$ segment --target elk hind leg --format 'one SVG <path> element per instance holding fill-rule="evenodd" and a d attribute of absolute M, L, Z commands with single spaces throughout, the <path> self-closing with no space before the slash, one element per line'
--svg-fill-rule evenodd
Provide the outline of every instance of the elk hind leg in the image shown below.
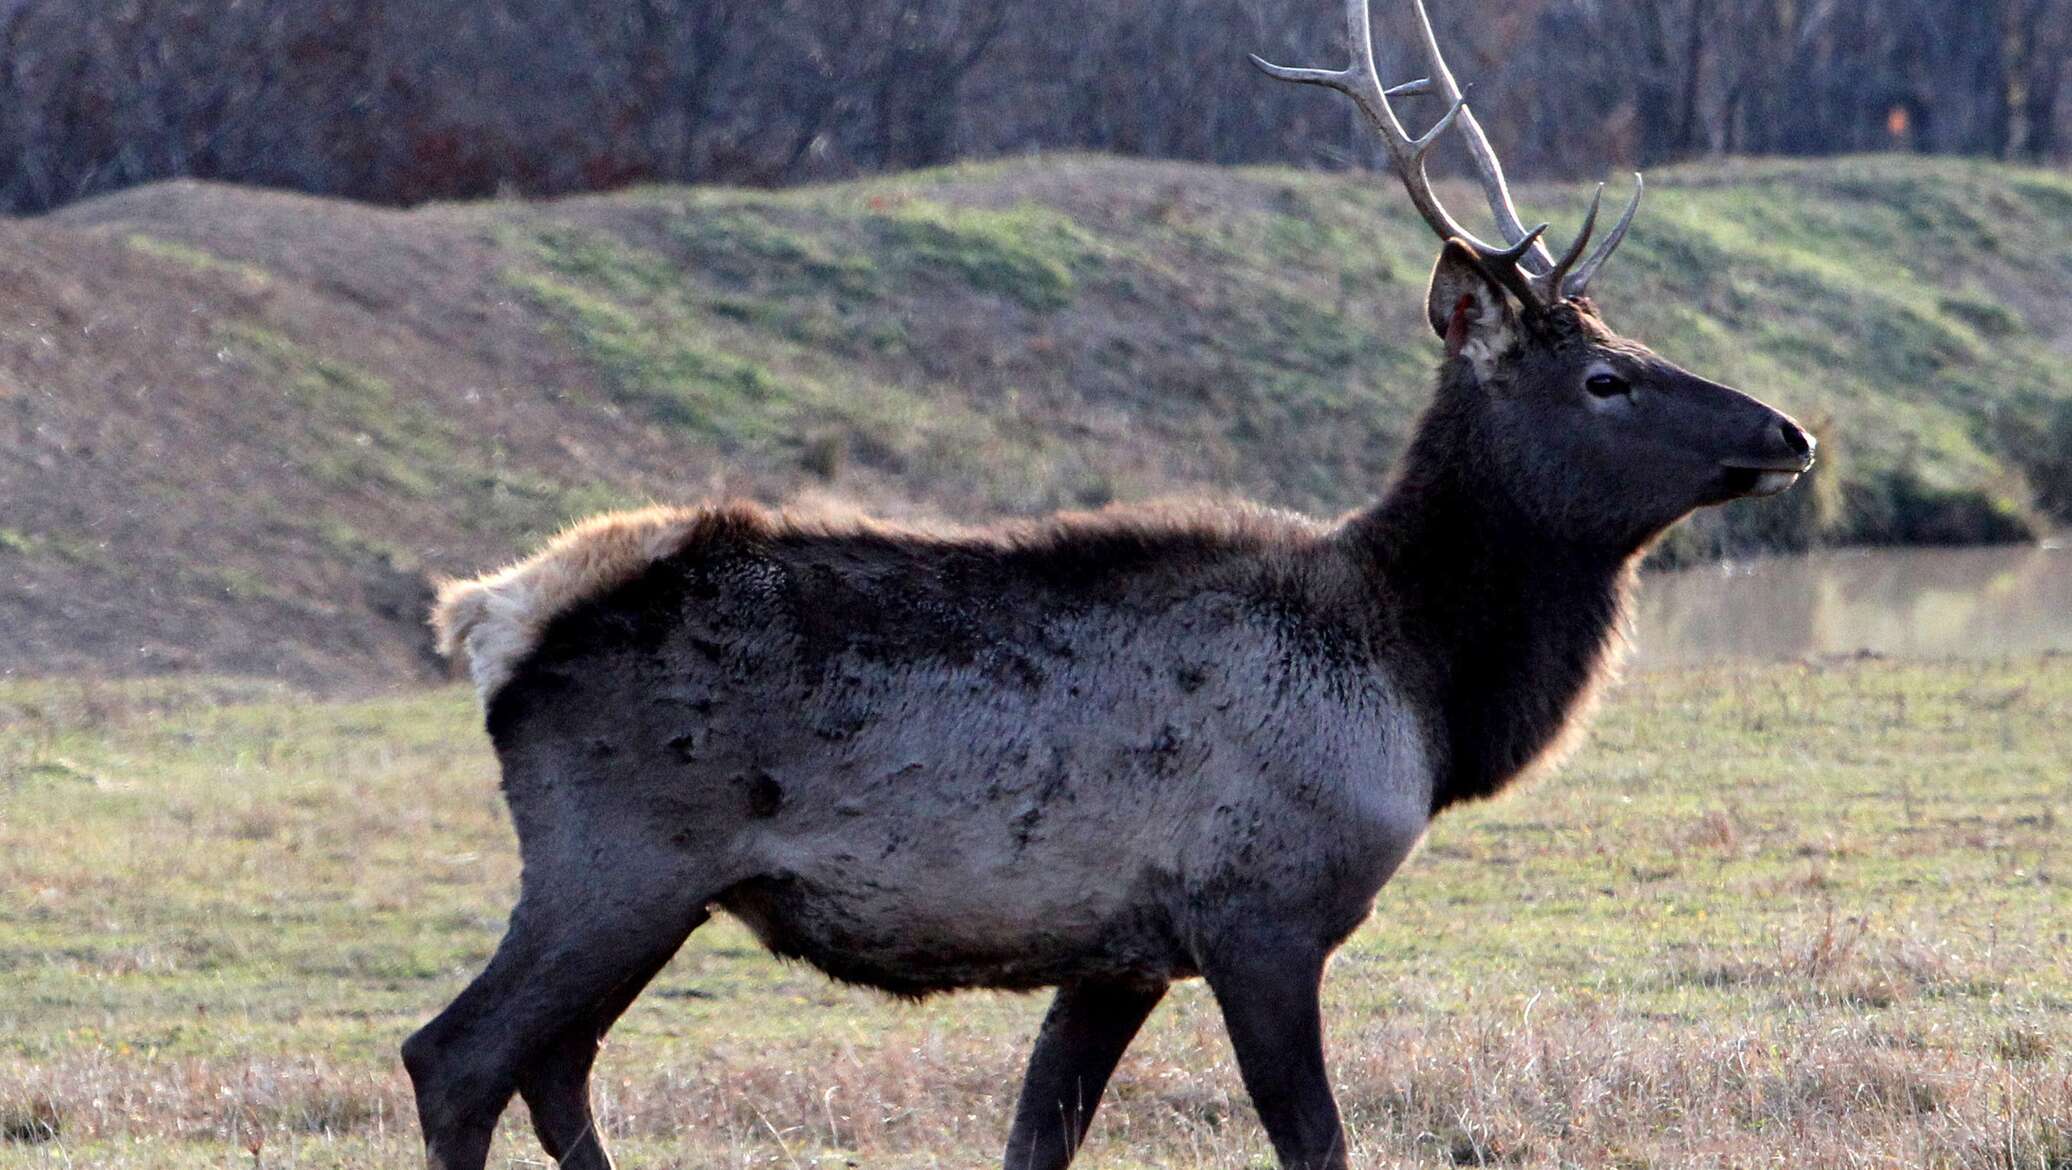
<path fill-rule="evenodd" d="M 1166 992 L 1166 986 L 1091 981 L 1061 986 L 1045 1019 L 1030 1058 L 1008 1144 L 1005 1170 L 1064 1170 L 1076 1153 L 1109 1079 L 1129 1043 Z"/>

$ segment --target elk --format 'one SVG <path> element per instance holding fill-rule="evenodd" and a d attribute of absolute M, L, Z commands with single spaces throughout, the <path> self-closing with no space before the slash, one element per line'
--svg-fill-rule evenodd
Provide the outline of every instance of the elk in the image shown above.
<path fill-rule="evenodd" d="M 1609 329 L 1586 290 L 1633 220 L 1640 191 L 1587 259 L 1598 207 L 1558 258 L 1519 219 L 1502 172 L 1416 5 L 1429 79 L 1388 91 L 1377 78 L 1365 0 L 1346 0 L 1353 64 L 1336 72 L 1258 64 L 1271 76 L 1344 91 L 1379 132 L 1411 201 L 1441 239 L 1426 314 L 1445 351 L 1433 396 L 1380 502 L 1330 524 L 1257 507 L 1127 507 L 963 530 L 925 530 L 734 503 L 603 516 L 568 531 L 526 562 L 442 589 L 433 620 L 444 651 L 465 657 L 477 685 L 524 863 L 519 900 L 487 969 L 403 1047 L 432 1167 L 479 1170 L 509 1097 L 523 1097 L 544 1150 L 567 1168 L 610 1165 L 589 1107 L 587 1081 L 603 1035 L 688 937 L 717 909 L 742 920 L 773 953 L 910 998 L 963 988 L 1057 989 L 1029 1060 L 1004 1159 L 1009 1170 L 1058 1170 L 1070 1163 L 1123 1050 L 1175 980 L 1205 978 L 1222 1012 L 1244 1084 L 1284 1167 L 1344 1168 L 1348 1150 L 1327 1075 L 1318 992 L 1326 964 L 1442 809 L 1495 794 L 1558 748 L 1606 671 L 1639 553 L 1695 508 L 1784 490 L 1812 466 L 1814 442 L 1792 419 L 1741 393 L 1689 373 Z M 1462 133 L 1505 244 L 1479 241 L 1438 201 L 1423 162 L 1451 129 Z M 1421 137 L 1405 132 L 1390 99 L 1413 91 L 1443 95 L 1450 110 Z"/>

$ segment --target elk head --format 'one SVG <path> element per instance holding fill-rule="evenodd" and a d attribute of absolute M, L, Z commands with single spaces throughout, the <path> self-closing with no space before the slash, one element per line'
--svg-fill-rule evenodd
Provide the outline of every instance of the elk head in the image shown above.
<path fill-rule="evenodd" d="M 1577 237 L 1557 258 L 1541 240 L 1548 226 L 1524 227 L 1496 156 L 1439 49 L 1423 0 L 1413 0 L 1430 76 L 1385 90 L 1376 69 L 1366 0 L 1345 0 L 1354 61 L 1342 70 L 1289 68 L 1251 59 L 1273 78 L 1335 89 L 1350 96 L 1379 134 L 1413 204 L 1443 242 L 1427 295 L 1427 317 L 1449 356 L 1435 409 L 1473 431 L 1472 449 L 1457 455 L 1493 462 L 1488 476 L 1546 531 L 1575 539 L 1636 547 L 1697 507 L 1786 490 L 1812 465 L 1815 442 L 1796 422 L 1746 394 L 1696 376 L 1608 328 L 1587 293 L 1588 286 L 1631 227 L 1644 187 L 1637 174 L 1632 197 L 1612 228 L 1586 257 L 1600 211 L 1601 184 Z M 1438 199 L 1424 161 L 1444 134 L 1458 127 L 1505 246 L 1487 244 L 1464 227 Z M 1451 103 L 1446 115 L 1420 137 L 1407 134 L 1389 99 L 1431 93 Z"/>

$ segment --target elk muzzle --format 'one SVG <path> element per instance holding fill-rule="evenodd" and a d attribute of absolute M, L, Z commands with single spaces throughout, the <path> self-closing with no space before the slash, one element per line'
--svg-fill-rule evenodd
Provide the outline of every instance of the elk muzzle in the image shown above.
<path fill-rule="evenodd" d="M 1814 465 L 1817 442 L 1804 428 L 1788 417 L 1772 411 L 1760 427 L 1748 454 L 1722 459 L 1727 491 L 1735 498 L 1771 496 L 1788 489 Z"/>

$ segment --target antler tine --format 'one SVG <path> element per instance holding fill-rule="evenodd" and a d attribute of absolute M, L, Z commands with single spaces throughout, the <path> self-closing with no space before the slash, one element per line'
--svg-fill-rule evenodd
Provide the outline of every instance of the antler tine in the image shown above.
<path fill-rule="evenodd" d="M 1544 234 L 1551 227 L 1549 223 L 1543 222 L 1524 232 L 1519 240 L 1508 248 L 1492 252 L 1484 256 L 1485 260 L 1508 261 L 1517 261 L 1529 250 L 1538 244 Z"/>
<path fill-rule="evenodd" d="M 1583 224 L 1569 247 L 1543 278 L 1543 287 L 1550 300 L 1559 300 L 1565 295 L 1562 291 L 1568 272 L 1581 256 L 1593 233 L 1600 208 L 1605 185 L 1601 183 L 1597 186 Z"/>
<path fill-rule="evenodd" d="M 1280 80 L 1329 87 L 1352 98 L 1381 136 L 1397 173 L 1418 212 L 1442 239 L 1460 239 L 1486 260 L 1516 263 L 1516 257 L 1507 257 L 1508 249 L 1487 244 L 1463 226 L 1437 199 L 1422 161 L 1446 130 L 1473 119 L 1450 76 L 1439 80 L 1440 62 L 1433 76 L 1386 89 L 1381 85 L 1375 61 L 1367 0 L 1346 0 L 1347 25 L 1353 60 L 1344 70 L 1283 67 L 1250 54 L 1251 61 L 1265 73 Z M 1448 113 L 1423 136 L 1411 138 L 1388 100 L 1391 94 L 1444 93 L 1452 103 Z"/>
<path fill-rule="evenodd" d="M 1550 225 L 1544 222 L 1525 232 L 1519 241 L 1506 249 L 1483 252 L 1481 258 L 1490 274 L 1507 288 L 1525 304 L 1547 304 L 1548 300 L 1540 286 L 1537 278 L 1527 271 L 1520 262 L 1525 254 L 1536 246 Z"/>
<path fill-rule="evenodd" d="M 1557 298 L 1584 295 L 1589 283 L 1624 238 L 1637 212 L 1644 190 L 1644 179 L 1638 171 L 1633 176 L 1635 185 L 1631 198 L 1613 228 L 1584 262 L 1572 272 L 1557 280 L 1550 292 Z M 1597 203 L 1593 199 L 1592 218 L 1594 218 Z M 1600 184 L 1599 195 L 1601 199 L 1602 188 Z"/>
<path fill-rule="evenodd" d="M 1466 111 L 1460 119 L 1461 129 L 1494 219 L 1507 242 L 1515 246 L 1525 239 L 1527 230 L 1513 202 L 1501 164 L 1486 135 L 1472 111 Z M 1450 101 L 1462 101 L 1462 90 L 1444 59 L 1424 0 L 1413 0 L 1431 81 L 1436 92 Z M 1543 243 L 1536 243 L 1526 250 L 1543 273 L 1551 269 L 1555 261 Z"/>

